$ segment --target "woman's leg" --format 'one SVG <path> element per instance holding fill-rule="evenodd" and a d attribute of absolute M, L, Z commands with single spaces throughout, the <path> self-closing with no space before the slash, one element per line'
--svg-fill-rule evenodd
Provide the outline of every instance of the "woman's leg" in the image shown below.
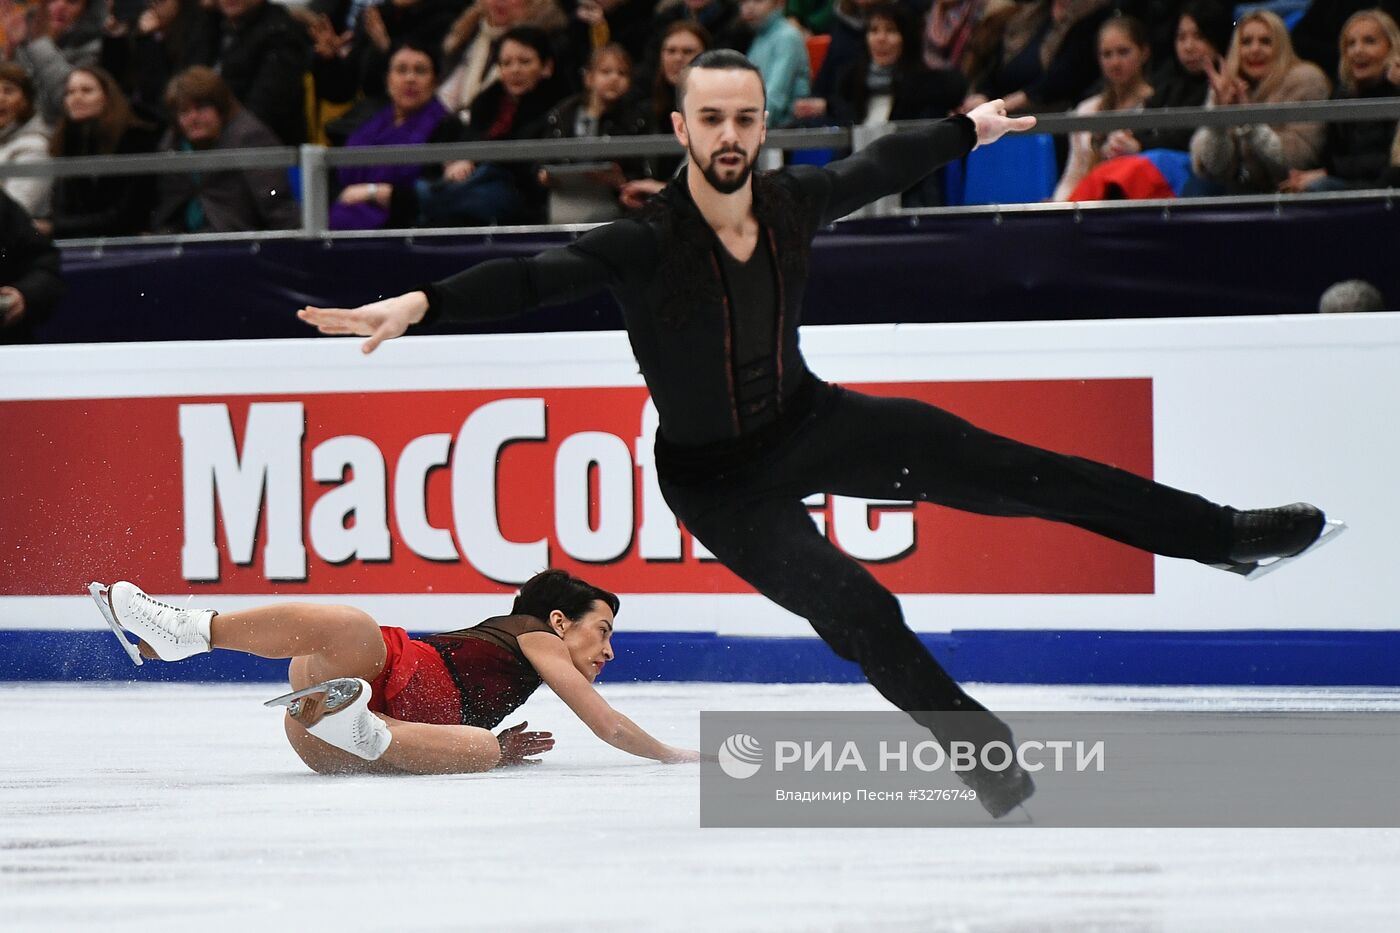
<path fill-rule="evenodd" d="M 471 726 L 403 722 L 384 716 L 379 716 L 388 726 L 393 739 L 384 754 L 376 761 L 368 761 L 328 744 L 312 735 L 288 714 L 285 718 L 285 731 L 293 748 L 310 769 L 323 774 L 375 773 L 386 774 L 448 774 L 486 771 L 496 766 L 500 759 L 500 744 L 489 730 Z M 292 686 L 298 689 L 321 681 L 301 682 L 306 676 L 298 671 L 303 659 L 297 659 L 292 666 Z"/>
<path fill-rule="evenodd" d="M 378 624 L 367 614 L 353 607 L 287 603 L 216 616 L 211 623 L 212 647 L 239 651 L 269 658 L 291 657 L 288 678 L 294 691 L 340 677 L 356 677 L 373 682 L 383 670 L 387 654 Z M 312 735 L 289 714 L 284 717 L 284 728 L 294 750 L 311 769 L 320 773 L 404 773 L 427 774 L 460 773 L 489 770 L 499 762 L 500 746 L 491 731 L 475 727 L 404 722 L 381 715 L 393 738 L 382 757 L 370 762 L 325 742 Z"/>
<path fill-rule="evenodd" d="M 358 677 L 368 681 L 374 681 L 383 670 L 386 660 L 386 650 L 377 622 L 366 613 L 353 607 L 298 603 L 281 603 L 239 612 L 217 614 L 210 623 L 212 648 L 233 650 L 268 658 L 293 658 L 304 663 L 292 667 L 306 682 L 300 683 L 292 676 L 293 686 L 298 689 L 338 677 Z"/>

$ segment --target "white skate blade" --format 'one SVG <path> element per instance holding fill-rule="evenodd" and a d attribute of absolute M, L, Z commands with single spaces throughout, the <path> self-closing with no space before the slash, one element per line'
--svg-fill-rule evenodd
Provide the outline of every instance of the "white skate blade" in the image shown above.
<path fill-rule="evenodd" d="M 108 601 L 108 586 L 94 581 L 89 585 L 88 590 L 102 615 L 126 653 L 136 666 L 142 666 L 144 661 L 139 651 L 139 646 L 127 640 L 126 632 L 115 619 Z"/>
<path fill-rule="evenodd" d="M 1339 536 L 1349 527 L 1343 522 L 1328 520 L 1318 537 L 1312 544 L 1297 554 L 1258 562 L 1252 565 L 1214 565 L 1220 568 L 1240 574 L 1247 580 L 1256 580 L 1283 566 L 1307 555 Z"/>

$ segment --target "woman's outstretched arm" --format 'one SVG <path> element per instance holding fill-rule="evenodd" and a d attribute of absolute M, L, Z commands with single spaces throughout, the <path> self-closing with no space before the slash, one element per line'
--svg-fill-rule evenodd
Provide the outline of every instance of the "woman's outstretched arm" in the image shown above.
<path fill-rule="evenodd" d="M 522 651 L 542 679 L 599 738 L 616 748 L 637 756 L 668 763 L 699 761 L 698 752 L 666 745 L 650 735 L 624 715 L 612 708 L 587 679 L 574 666 L 562 641 L 551 633 L 523 633 L 518 640 Z"/>

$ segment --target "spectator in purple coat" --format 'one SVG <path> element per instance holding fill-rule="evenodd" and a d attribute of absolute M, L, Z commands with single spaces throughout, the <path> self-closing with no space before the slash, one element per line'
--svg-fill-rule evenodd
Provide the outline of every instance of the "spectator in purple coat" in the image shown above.
<path fill-rule="evenodd" d="M 436 57 L 427 46 L 407 41 L 390 56 L 386 84 L 390 103 L 350 134 L 346 147 L 404 145 L 456 140 L 460 125 L 437 98 L 438 66 Z M 425 174 L 424 166 L 412 164 L 348 167 L 337 170 L 337 180 L 341 188 L 329 214 L 331 229 L 376 229 L 388 226 L 412 226 L 417 213 L 416 181 Z"/>

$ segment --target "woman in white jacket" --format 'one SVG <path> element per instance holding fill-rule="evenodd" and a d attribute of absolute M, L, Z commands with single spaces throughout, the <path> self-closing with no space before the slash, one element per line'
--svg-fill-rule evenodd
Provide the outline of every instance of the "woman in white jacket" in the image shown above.
<path fill-rule="evenodd" d="M 1150 53 L 1150 40 L 1146 29 L 1140 21 L 1130 16 L 1114 16 L 1103 23 L 1098 32 L 1097 49 L 1105 90 L 1079 103 L 1074 112 L 1078 115 L 1141 109 L 1154 91 L 1145 76 Z M 1108 133 L 1075 132 L 1070 135 L 1070 150 L 1067 164 L 1052 198 L 1058 202 L 1067 201 L 1078 184 L 1097 163 L 1115 155 L 1107 147 Z"/>
<path fill-rule="evenodd" d="M 0 165 L 41 161 L 49 158 L 50 132 L 42 117 L 35 113 L 33 83 L 23 67 L 14 63 L 2 63 L 0 67 Z M 48 216 L 53 180 L 47 177 L 7 177 L 0 186 L 7 194 L 24 208 L 31 218 Z"/>

